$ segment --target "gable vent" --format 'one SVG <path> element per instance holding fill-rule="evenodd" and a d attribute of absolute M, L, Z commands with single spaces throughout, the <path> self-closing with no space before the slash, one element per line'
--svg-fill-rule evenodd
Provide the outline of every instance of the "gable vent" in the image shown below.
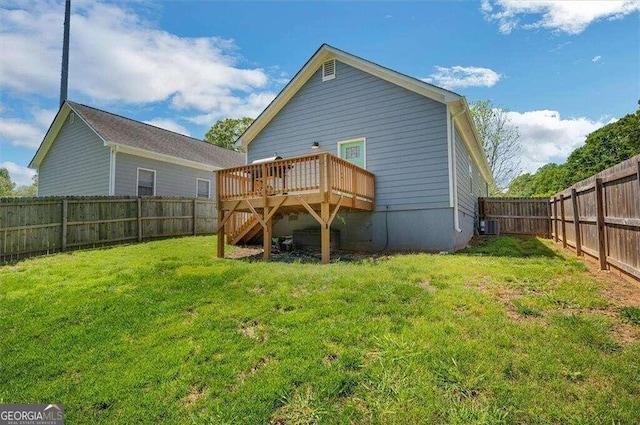
<path fill-rule="evenodd" d="M 322 74 L 322 79 L 323 81 L 327 81 L 335 78 L 336 76 L 336 63 L 335 59 L 333 59 L 323 63 Z"/>

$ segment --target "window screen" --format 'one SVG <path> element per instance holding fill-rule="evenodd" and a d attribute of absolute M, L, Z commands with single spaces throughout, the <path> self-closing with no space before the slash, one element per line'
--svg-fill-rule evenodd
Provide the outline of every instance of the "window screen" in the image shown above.
<path fill-rule="evenodd" d="M 138 196 L 155 196 L 155 171 L 151 170 L 138 169 Z"/>
<path fill-rule="evenodd" d="M 210 188 L 210 181 L 201 179 L 197 179 L 197 194 L 196 194 L 198 198 L 209 198 Z"/>

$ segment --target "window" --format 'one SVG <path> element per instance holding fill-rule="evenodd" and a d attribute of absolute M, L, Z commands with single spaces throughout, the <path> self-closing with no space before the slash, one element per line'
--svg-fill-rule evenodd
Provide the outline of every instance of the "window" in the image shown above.
<path fill-rule="evenodd" d="M 362 168 L 366 168 L 366 149 L 365 138 L 356 139 L 344 141 L 338 143 L 338 149 L 339 157 L 344 159 Z"/>
<path fill-rule="evenodd" d="M 335 78 L 336 76 L 336 63 L 335 59 L 331 60 L 330 60 L 323 63 L 322 72 L 322 81 L 327 81 Z"/>
<path fill-rule="evenodd" d="M 137 196 L 155 196 L 156 188 L 156 174 L 155 170 L 146 169 L 142 168 L 137 168 Z"/>
<path fill-rule="evenodd" d="M 210 198 L 210 180 L 203 179 L 197 178 L 196 181 L 196 197 L 201 198 Z"/>

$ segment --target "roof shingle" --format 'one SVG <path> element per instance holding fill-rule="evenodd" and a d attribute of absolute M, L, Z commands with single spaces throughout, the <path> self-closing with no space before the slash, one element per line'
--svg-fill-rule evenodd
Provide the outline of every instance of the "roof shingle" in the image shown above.
<path fill-rule="evenodd" d="M 79 115 L 107 142 L 145 150 L 223 168 L 228 168 L 245 164 L 245 158 L 244 154 L 227 149 L 190 137 L 144 123 L 91 107 L 73 102 L 67 101 L 73 110 Z"/>

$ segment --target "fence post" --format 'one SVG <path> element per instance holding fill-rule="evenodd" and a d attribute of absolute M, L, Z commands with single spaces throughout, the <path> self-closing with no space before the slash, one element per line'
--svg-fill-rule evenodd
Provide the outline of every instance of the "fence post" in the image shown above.
<path fill-rule="evenodd" d="M 558 216 L 558 212 L 557 197 L 553 196 L 553 221 L 554 241 L 556 244 L 559 240 L 558 235 L 558 219 L 557 221 Z"/>
<path fill-rule="evenodd" d="M 192 222 L 193 230 L 192 228 L 194 237 L 195 236 L 197 232 L 196 228 L 197 226 L 197 222 L 196 205 L 197 199 L 195 198 L 194 197 L 192 205 L 193 209 L 192 214 L 193 212 L 193 224 Z"/>
<path fill-rule="evenodd" d="M 141 199 L 139 196 L 137 199 L 137 222 L 138 232 L 137 236 L 138 238 L 138 242 L 142 241 L 143 232 L 142 227 L 142 204 Z"/>
<path fill-rule="evenodd" d="M 67 239 L 68 217 L 68 201 L 65 197 L 62 202 L 62 218 L 61 241 L 61 251 L 66 251 L 67 247 Z"/>
<path fill-rule="evenodd" d="M 595 190 L 597 213 L 598 242 L 598 252 L 600 267 L 601 270 L 606 270 L 607 268 L 606 248 L 605 231 L 604 215 L 603 182 L 601 178 L 596 178 Z"/>
<path fill-rule="evenodd" d="M 567 248 L 566 227 L 565 213 L 564 200 L 564 195 L 560 193 L 560 198 L 561 224 L 563 248 Z"/>
<path fill-rule="evenodd" d="M 548 200 L 546 203 L 546 209 L 548 228 L 548 238 L 552 240 L 552 230 L 551 211 L 551 202 Z"/>
<path fill-rule="evenodd" d="M 578 208 L 577 197 L 577 192 L 575 188 L 571 188 L 571 192 L 573 211 L 573 216 L 575 233 L 576 253 L 577 257 L 582 255 L 581 237 L 580 226 L 580 217 Z"/>

